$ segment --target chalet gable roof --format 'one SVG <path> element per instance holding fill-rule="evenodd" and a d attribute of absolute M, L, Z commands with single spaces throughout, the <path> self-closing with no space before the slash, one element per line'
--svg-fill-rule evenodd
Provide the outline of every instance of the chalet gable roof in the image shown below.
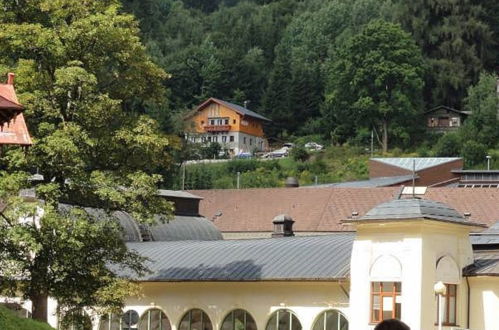
<path fill-rule="evenodd" d="M 270 122 L 271 120 L 257 113 L 239 105 L 225 101 L 215 98 L 210 98 L 204 102 L 197 107 L 194 112 L 195 113 L 203 109 L 207 106 L 212 103 L 216 103 L 220 105 L 222 105 L 233 110 L 243 116 L 247 116 L 266 121 Z"/>
<path fill-rule="evenodd" d="M 471 112 L 469 111 L 464 111 L 458 110 L 454 108 L 447 106 L 443 105 L 439 105 L 430 109 L 423 113 L 426 114 L 427 114 L 435 112 L 441 109 L 447 110 L 448 111 L 453 112 L 457 114 L 464 115 L 466 116 L 471 114 Z"/>

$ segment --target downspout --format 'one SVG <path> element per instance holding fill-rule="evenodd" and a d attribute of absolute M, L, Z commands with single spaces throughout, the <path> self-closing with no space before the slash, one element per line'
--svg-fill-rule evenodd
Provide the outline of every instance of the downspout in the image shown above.
<path fill-rule="evenodd" d="M 468 276 L 466 276 L 467 290 L 467 327 L 469 330 L 470 326 L 470 286 Z"/>

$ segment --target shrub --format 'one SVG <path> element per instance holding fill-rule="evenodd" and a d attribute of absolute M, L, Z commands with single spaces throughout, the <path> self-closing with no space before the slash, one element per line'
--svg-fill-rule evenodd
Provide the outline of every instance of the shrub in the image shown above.
<path fill-rule="evenodd" d="M 466 166 L 472 166 L 476 165 L 485 161 L 485 157 L 487 154 L 487 149 L 485 145 L 471 140 L 466 142 L 463 146 L 462 152 L 465 162 Z"/>
<path fill-rule="evenodd" d="M 434 148 L 434 152 L 435 156 L 440 157 L 455 157 L 460 155 L 461 145 L 461 139 L 457 133 L 451 132 L 452 133 L 447 133 L 441 136 L 436 144 Z"/>
<path fill-rule="evenodd" d="M 302 146 L 295 146 L 295 147 L 291 149 L 290 156 L 296 161 L 301 161 L 303 162 L 309 159 L 309 154 L 306 149 Z"/>
<path fill-rule="evenodd" d="M 253 171 L 257 168 L 258 164 L 258 161 L 253 159 L 235 159 L 228 162 L 226 167 L 228 172 L 233 174 L 237 174 L 237 172 L 244 173 L 244 172 Z"/>

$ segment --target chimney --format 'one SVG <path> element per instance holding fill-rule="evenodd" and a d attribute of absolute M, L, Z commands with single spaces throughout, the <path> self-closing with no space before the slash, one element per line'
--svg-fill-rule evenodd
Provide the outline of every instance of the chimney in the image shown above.
<path fill-rule="evenodd" d="M 273 238 L 280 237 L 289 237 L 294 236 L 293 228 L 293 224 L 294 222 L 290 216 L 283 214 L 276 216 L 273 220 L 274 229 L 272 235 Z"/>
<path fill-rule="evenodd" d="M 15 75 L 14 73 L 8 73 L 7 78 L 7 84 L 12 85 L 14 85 Z"/>

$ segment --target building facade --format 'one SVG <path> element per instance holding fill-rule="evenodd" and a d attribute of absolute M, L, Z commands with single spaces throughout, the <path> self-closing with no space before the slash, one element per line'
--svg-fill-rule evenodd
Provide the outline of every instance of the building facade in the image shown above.
<path fill-rule="evenodd" d="M 270 122 L 270 120 L 244 107 L 214 98 L 211 98 L 201 104 L 191 113 L 186 118 L 186 139 L 191 142 L 196 143 L 206 143 L 215 142 L 219 144 L 232 155 L 257 151 L 263 151 L 267 149 L 267 141 L 265 138 L 263 126 L 264 122 Z"/>

